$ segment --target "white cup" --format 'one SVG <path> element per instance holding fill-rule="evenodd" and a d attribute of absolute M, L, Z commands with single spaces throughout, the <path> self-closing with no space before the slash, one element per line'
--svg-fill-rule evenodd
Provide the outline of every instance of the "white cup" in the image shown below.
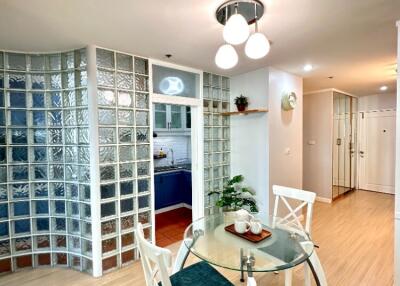
<path fill-rule="evenodd" d="M 250 222 L 250 230 L 252 233 L 257 235 L 261 233 L 262 231 L 262 225 L 260 221 L 256 219 L 252 219 Z"/>
<path fill-rule="evenodd" d="M 241 219 L 237 219 L 236 221 L 235 219 L 234 227 L 236 232 L 242 234 L 247 232 L 250 228 L 250 223 L 248 221 Z"/>

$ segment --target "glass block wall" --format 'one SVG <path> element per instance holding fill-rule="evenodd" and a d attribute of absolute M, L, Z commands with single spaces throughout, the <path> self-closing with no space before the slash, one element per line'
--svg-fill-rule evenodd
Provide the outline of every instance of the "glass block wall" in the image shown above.
<path fill-rule="evenodd" d="M 97 77 L 99 150 L 99 163 L 101 207 L 102 271 L 107 271 L 133 261 L 138 255 L 134 240 L 134 234 L 133 230 L 138 221 L 144 225 L 145 236 L 151 240 L 151 229 L 152 223 L 150 189 L 150 137 L 149 90 L 149 67 L 146 59 L 102 49 L 96 49 L 96 55 Z"/>
<path fill-rule="evenodd" d="M 230 90 L 230 85 L 229 78 L 215 74 L 203 73 L 203 91 L 204 113 L 204 182 L 205 204 L 205 215 L 212 214 L 219 210 L 215 207 L 215 203 L 218 198 L 216 195 L 208 196 L 208 193 L 213 190 L 221 191 L 225 183 L 229 180 L 230 172 L 230 117 L 220 113 L 229 112 Z"/>
<path fill-rule="evenodd" d="M 90 192 L 88 121 L 86 50 L 82 49 L 69 52 L 49 54 L 29 54 L 0 52 L 0 273 L 17 270 L 21 268 L 45 265 L 59 265 L 72 267 L 78 270 L 91 272 L 92 267 L 91 252 L 91 219 Z"/>

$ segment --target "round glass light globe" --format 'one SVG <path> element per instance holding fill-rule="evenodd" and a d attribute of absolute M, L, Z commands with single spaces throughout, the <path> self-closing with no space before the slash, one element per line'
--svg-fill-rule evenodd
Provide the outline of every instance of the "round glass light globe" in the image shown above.
<path fill-rule="evenodd" d="M 258 32 L 253 34 L 249 37 L 249 38 L 245 46 L 245 52 L 248 57 L 252 59 L 259 59 L 265 56 L 269 53 L 270 49 L 270 44 L 268 40 L 264 34 Z"/>
<path fill-rule="evenodd" d="M 223 30 L 223 37 L 226 42 L 235 45 L 241 44 L 245 42 L 249 36 L 249 28 L 248 24 L 246 20 L 242 15 L 238 14 L 233 14 L 235 15 L 230 16 Z"/>
<path fill-rule="evenodd" d="M 227 44 L 223 44 L 218 50 L 215 57 L 215 61 L 216 65 L 222 69 L 229 69 L 234 67 L 238 62 L 238 56 L 235 50 L 232 45 Z"/>

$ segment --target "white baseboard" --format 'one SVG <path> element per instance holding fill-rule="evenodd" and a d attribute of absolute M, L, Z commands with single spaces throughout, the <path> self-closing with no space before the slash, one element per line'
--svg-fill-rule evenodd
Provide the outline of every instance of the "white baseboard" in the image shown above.
<path fill-rule="evenodd" d="M 316 199 L 316 201 L 326 203 L 332 203 L 332 199 L 328 198 L 321 197 L 317 196 Z"/>
<path fill-rule="evenodd" d="M 158 214 L 166 212 L 180 208 L 184 207 L 185 208 L 192 209 L 192 206 L 185 203 L 180 203 L 175 205 L 174 205 L 159 209 L 155 211 L 155 214 Z"/>

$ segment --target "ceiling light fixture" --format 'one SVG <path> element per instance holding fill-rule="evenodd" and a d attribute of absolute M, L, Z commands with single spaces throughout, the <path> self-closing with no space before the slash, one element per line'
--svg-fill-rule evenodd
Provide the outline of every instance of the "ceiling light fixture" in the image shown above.
<path fill-rule="evenodd" d="M 264 6 L 259 0 L 243 0 L 237 1 L 229 0 L 221 5 L 216 12 L 217 21 L 225 26 L 223 32 L 223 37 L 226 43 L 219 48 L 215 57 L 215 61 L 218 67 L 225 69 L 233 68 L 238 63 L 238 57 L 237 53 L 232 45 L 236 45 L 244 43 L 247 40 L 245 48 L 245 52 L 248 57 L 252 59 L 259 59 L 267 55 L 270 49 L 270 43 L 263 33 L 258 32 L 257 20 L 261 18 L 264 12 Z M 249 37 L 249 25 L 253 24 L 255 22 L 255 33 Z"/>
<path fill-rule="evenodd" d="M 303 70 L 307 72 L 311 71 L 313 68 L 314 67 L 310 64 L 306 64 L 305 66 L 304 64 Z"/>
<path fill-rule="evenodd" d="M 228 44 L 224 44 L 219 48 L 215 57 L 215 61 L 218 67 L 222 69 L 229 69 L 234 67 L 238 62 L 238 56 L 236 51 L 233 47 L 233 46 Z"/>
<path fill-rule="evenodd" d="M 258 27 L 257 14 L 255 10 L 255 33 L 250 36 L 250 37 L 246 43 L 245 48 L 245 52 L 248 57 L 252 59 L 258 59 L 262 58 L 268 54 L 270 50 L 270 44 L 268 40 L 265 35 L 259 32 L 258 31 Z M 257 6 L 255 6 L 255 9 L 257 9 Z"/>
<path fill-rule="evenodd" d="M 381 91 L 385 91 L 389 88 L 388 87 L 384 85 L 385 86 L 381 86 L 380 89 Z"/>

